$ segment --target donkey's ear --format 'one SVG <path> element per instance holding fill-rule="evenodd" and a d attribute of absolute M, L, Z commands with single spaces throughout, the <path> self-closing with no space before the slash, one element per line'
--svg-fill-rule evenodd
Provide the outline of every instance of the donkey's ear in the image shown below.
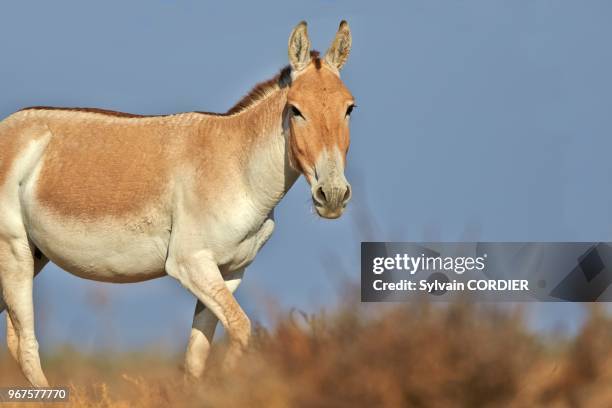
<path fill-rule="evenodd" d="M 352 41 L 350 29 L 348 23 L 343 20 L 340 25 L 335 38 L 325 56 L 325 62 L 339 71 L 347 61 L 351 48 Z"/>
<path fill-rule="evenodd" d="M 303 20 L 294 28 L 289 38 L 288 51 L 289 59 L 291 66 L 295 71 L 299 71 L 305 68 L 310 63 L 310 52 L 311 44 L 307 32 L 307 23 Z"/>

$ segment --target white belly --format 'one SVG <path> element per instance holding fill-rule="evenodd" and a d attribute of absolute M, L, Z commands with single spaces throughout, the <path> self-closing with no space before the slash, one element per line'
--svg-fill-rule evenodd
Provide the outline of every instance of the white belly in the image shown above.
<path fill-rule="evenodd" d="M 170 221 L 158 216 L 155 220 L 145 216 L 135 216 L 132 223 L 123 223 L 111 219 L 92 222 L 83 222 L 57 217 L 42 210 L 33 203 L 25 207 L 25 217 L 29 238 L 50 260 L 63 269 L 75 275 L 88 279 L 120 283 L 142 281 L 163 276 L 170 234 Z"/>

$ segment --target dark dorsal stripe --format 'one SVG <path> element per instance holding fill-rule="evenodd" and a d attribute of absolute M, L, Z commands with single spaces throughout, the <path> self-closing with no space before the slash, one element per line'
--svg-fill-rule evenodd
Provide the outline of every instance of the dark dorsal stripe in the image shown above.
<path fill-rule="evenodd" d="M 96 113 L 105 115 L 110 116 L 130 118 L 136 118 L 157 117 L 170 116 L 168 115 L 143 115 L 127 113 L 123 112 L 104 109 L 94 108 L 67 107 L 61 107 L 39 106 L 35 106 L 22 109 L 20 111 L 37 110 L 47 110 L 68 111 L 83 112 Z"/>

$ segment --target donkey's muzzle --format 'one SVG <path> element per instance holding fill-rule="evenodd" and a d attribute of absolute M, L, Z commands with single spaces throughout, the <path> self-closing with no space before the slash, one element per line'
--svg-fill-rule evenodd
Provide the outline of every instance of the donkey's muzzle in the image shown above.
<path fill-rule="evenodd" d="M 351 186 L 344 180 L 339 180 L 337 181 L 317 183 L 312 192 L 314 205 L 317 212 L 321 217 L 332 219 L 340 217 L 344 211 L 344 210 L 352 195 Z"/>

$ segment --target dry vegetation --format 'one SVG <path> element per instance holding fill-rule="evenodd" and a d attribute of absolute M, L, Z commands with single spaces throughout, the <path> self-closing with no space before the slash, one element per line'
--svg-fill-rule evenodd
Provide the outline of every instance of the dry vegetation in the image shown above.
<path fill-rule="evenodd" d="M 403 407 L 612 407 L 612 321 L 594 308 L 580 335 L 574 339 L 563 342 L 538 337 L 525 330 L 520 312 L 488 305 L 478 306 L 460 303 L 448 306 L 422 304 L 386 305 L 364 305 L 348 301 L 346 306 L 328 315 L 307 316 L 294 312 L 281 319 L 272 330 L 256 328 L 252 346 L 238 369 L 227 375 L 218 374 L 218 361 L 213 361 L 207 379 L 196 386 L 183 386 L 179 356 L 166 356 L 161 352 L 125 355 L 84 356 L 73 350 L 61 350 L 45 358 L 46 370 L 53 384 L 69 384 L 72 388 L 70 407 L 153 407 L 157 406 L 240 407 Z M 15 365 L 5 353 L 1 360 L 0 385 L 23 385 L 23 378 Z M 212 352 L 222 353 L 222 345 Z"/>

